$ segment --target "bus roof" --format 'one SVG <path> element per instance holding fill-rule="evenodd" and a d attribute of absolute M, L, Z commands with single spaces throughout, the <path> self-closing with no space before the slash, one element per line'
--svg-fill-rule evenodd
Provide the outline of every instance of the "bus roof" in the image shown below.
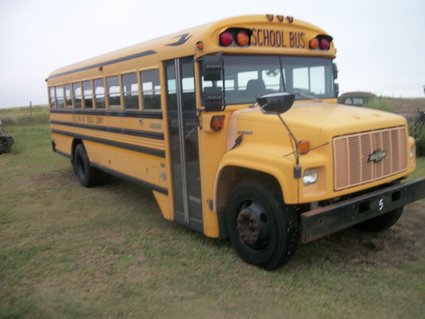
<path fill-rule="evenodd" d="M 325 31 L 313 25 L 290 17 L 266 15 L 250 15 L 248 16 L 232 17 L 178 32 L 95 57 L 55 70 L 48 77 L 48 82 L 60 82 L 70 80 L 69 75 L 73 79 L 78 73 L 78 78 L 100 76 L 105 72 L 112 71 L 119 65 L 119 69 L 134 68 L 134 64 L 149 66 L 157 65 L 160 61 L 193 55 L 197 57 L 220 52 L 228 54 L 279 54 L 335 57 L 336 51 L 332 41 L 328 50 L 310 50 L 308 41 L 318 35 L 327 35 Z M 235 46 L 225 47 L 219 45 L 219 37 L 221 33 L 230 28 L 241 28 L 251 31 L 251 45 L 247 47 L 239 47 Z M 199 49 L 196 43 L 202 43 L 203 48 Z"/>

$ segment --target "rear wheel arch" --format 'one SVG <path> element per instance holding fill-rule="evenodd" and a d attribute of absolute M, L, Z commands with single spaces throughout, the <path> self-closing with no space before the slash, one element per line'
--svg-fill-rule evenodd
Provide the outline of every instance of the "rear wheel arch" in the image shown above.
<path fill-rule="evenodd" d="M 72 142 L 71 149 L 71 163 L 74 170 L 74 173 L 76 173 L 75 160 L 75 151 L 77 147 L 79 144 L 83 144 L 84 145 L 82 140 L 80 139 L 74 138 Z"/>
<path fill-rule="evenodd" d="M 71 154 L 72 158 L 74 158 L 75 152 L 75 150 L 78 145 L 78 144 L 82 144 L 84 145 L 82 140 L 80 139 L 74 138 L 72 142 L 71 150 Z"/>
<path fill-rule="evenodd" d="M 74 172 L 77 176 L 79 180 L 81 185 L 85 187 L 91 187 L 99 185 L 105 184 L 109 181 L 110 175 L 102 171 L 97 168 L 92 166 L 83 141 L 78 139 L 74 139 L 72 146 L 72 155 L 71 160 Z"/>

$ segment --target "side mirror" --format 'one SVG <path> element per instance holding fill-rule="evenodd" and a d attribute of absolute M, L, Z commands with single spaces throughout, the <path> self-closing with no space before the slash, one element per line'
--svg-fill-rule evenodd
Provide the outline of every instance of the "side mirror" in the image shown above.
<path fill-rule="evenodd" d="M 336 80 L 338 77 L 338 68 L 336 63 L 334 61 L 332 64 L 332 68 L 334 80 Z"/>
<path fill-rule="evenodd" d="M 275 93 L 263 95 L 257 98 L 257 102 L 261 107 L 263 112 L 266 113 L 279 114 L 287 112 L 291 108 L 293 104 L 295 99 L 295 95 L 287 92 L 281 93 Z"/>
<path fill-rule="evenodd" d="M 221 111 L 223 110 L 224 102 L 223 97 L 223 93 L 222 88 L 218 87 L 206 87 L 205 89 L 204 87 L 203 98 L 203 103 L 205 107 L 205 112 Z"/>
<path fill-rule="evenodd" d="M 206 56 L 202 58 L 201 66 L 202 64 L 202 74 L 204 78 L 205 81 L 217 81 L 222 80 L 222 75 L 223 67 L 222 58 L 219 56 Z"/>
<path fill-rule="evenodd" d="M 339 95 L 339 85 L 338 83 L 334 83 L 334 91 L 335 97 L 338 97 Z"/>

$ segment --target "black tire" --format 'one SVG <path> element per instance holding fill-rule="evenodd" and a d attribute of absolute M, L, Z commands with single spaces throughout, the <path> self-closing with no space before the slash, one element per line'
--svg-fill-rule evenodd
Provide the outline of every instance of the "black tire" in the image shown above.
<path fill-rule="evenodd" d="M 356 225 L 356 228 L 366 232 L 379 232 L 384 231 L 388 229 L 394 225 L 399 219 L 401 216 L 403 211 L 403 207 L 386 213 L 382 215 L 366 221 Z"/>
<path fill-rule="evenodd" d="M 272 183 L 266 180 L 258 179 L 248 179 L 239 183 L 232 192 L 226 213 L 226 219 L 229 235 L 232 243 L 236 251 L 241 258 L 248 263 L 253 264 L 268 270 L 272 270 L 277 268 L 286 263 L 291 259 L 295 252 L 298 240 L 298 220 L 296 212 L 291 208 L 284 205 L 280 190 Z"/>
<path fill-rule="evenodd" d="M 106 183 L 109 176 L 105 173 L 91 166 L 85 150 L 84 145 L 80 143 L 76 147 L 74 152 L 73 163 L 74 172 L 77 176 L 81 185 L 85 187 L 91 187 Z"/>

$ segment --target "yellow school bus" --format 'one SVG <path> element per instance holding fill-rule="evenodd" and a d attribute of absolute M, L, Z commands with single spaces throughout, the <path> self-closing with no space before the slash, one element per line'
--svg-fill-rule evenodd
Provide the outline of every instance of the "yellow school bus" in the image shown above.
<path fill-rule="evenodd" d="M 415 140 L 409 136 L 406 120 L 400 116 L 375 110 L 338 105 L 337 69 L 333 61 L 336 53 L 333 38 L 320 28 L 288 16 L 278 15 L 254 15 L 226 19 L 129 47 L 56 70 L 47 79 L 52 147 L 55 152 L 70 158 L 75 173 L 83 186 L 90 187 L 107 182 L 110 173 L 151 189 L 164 218 L 179 223 L 213 238 L 229 238 L 242 260 L 266 269 L 275 269 L 291 259 L 299 242 L 305 243 L 354 225 L 368 231 L 386 230 L 397 221 L 405 205 L 425 196 L 425 179 L 401 183 L 415 168 Z"/>

